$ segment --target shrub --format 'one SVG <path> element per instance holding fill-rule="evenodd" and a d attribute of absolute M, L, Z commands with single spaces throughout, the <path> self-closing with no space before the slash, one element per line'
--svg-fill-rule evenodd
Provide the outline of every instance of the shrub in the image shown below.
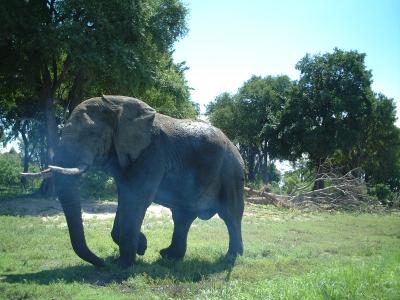
<path fill-rule="evenodd" d="M 400 195 L 397 193 L 392 191 L 388 185 L 381 183 L 379 183 L 369 188 L 369 194 L 375 197 L 382 204 L 391 207 L 395 206 L 399 206 L 400 200 Z"/>
<path fill-rule="evenodd" d="M 18 185 L 20 184 L 21 161 L 20 156 L 16 153 L 5 153 L 0 155 L 0 187 L 6 187 Z"/>
<path fill-rule="evenodd" d="M 82 192 L 83 196 L 88 197 L 93 197 L 97 198 L 101 197 L 114 196 L 116 192 L 116 186 L 113 178 L 109 176 L 104 172 L 97 169 L 94 169 L 89 171 L 82 176 L 81 187 Z"/>

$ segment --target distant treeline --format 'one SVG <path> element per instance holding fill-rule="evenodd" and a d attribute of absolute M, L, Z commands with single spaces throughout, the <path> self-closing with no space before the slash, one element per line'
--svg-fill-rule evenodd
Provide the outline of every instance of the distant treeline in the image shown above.
<path fill-rule="evenodd" d="M 253 76 L 233 95 L 224 92 L 208 105 L 207 112 L 210 122 L 220 128 L 237 144 L 246 163 L 248 180 L 268 183 L 278 178 L 274 160 L 288 160 L 297 164 L 298 181 L 305 180 L 307 173 L 314 173 L 316 179 L 314 188 L 321 188 L 324 182 L 317 178 L 322 165 L 329 160 L 330 165 L 344 174 L 354 169 L 363 169 L 362 174 L 356 174 L 364 179 L 370 187 L 376 186 L 396 192 L 400 191 L 400 129 L 395 126 L 396 116 L 396 109 L 393 99 L 374 92 L 371 87 L 373 73 L 365 67 L 365 55 L 356 51 L 344 51 L 335 48 L 332 53 L 312 55 L 308 54 L 296 64 L 296 69 L 300 71 L 300 79 L 294 82 L 287 76 Z"/>

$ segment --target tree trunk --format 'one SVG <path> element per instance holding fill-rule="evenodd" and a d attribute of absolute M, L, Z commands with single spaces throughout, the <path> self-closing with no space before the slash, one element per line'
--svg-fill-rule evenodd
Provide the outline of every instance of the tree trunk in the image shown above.
<path fill-rule="evenodd" d="M 49 96 L 46 100 L 46 113 L 45 111 L 46 118 L 47 134 L 46 132 L 47 142 L 47 156 L 48 164 L 52 164 L 55 152 L 56 147 L 58 143 L 58 133 L 56 120 L 55 116 L 54 101 L 50 94 Z"/>
<path fill-rule="evenodd" d="M 24 152 L 23 167 L 23 171 L 24 173 L 28 172 L 29 162 L 30 157 L 29 154 L 29 146 L 28 139 L 26 135 L 26 125 L 24 124 L 21 129 L 20 133 L 23 141 Z"/>
<path fill-rule="evenodd" d="M 314 182 L 313 189 L 312 189 L 313 191 L 317 190 L 322 189 L 325 187 L 325 183 L 324 179 L 320 178 L 317 178 L 321 175 L 318 174 L 316 180 Z"/>
<path fill-rule="evenodd" d="M 68 110 L 69 108 L 69 114 L 71 114 L 73 110 L 83 99 L 82 99 L 84 95 L 84 88 L 86 81 L 85 77 L 79 72 L 76 75 L 68 97 L 69 101 Z"/>
<path fill-rule="evenodd" d="M 55 55 L 53 58 L 52 71 L 52 77 L 48 65 L 44 65 L 41 71 L 41 96 L 45 109 L 46 134 L 47 146 L 47 163 L 46 167 L 53 162 L 54 157 L 59 138 L 55 112 L 54 96 L 57 90 L 64 81 L 71 63 L 71 59 L 68 55 L 63 63 L 60 73 Z M 48 197 L 54 195 L 54 186 L 52 178 L 48 178 L 43 181 L 39 191 L 42 196 Z M 54 5 L 53 1 L 50 5 Z"/>
<path fill-rule="evenodd" d="M 247 163 L 248 169 L 248 180 L 251 181 L 255 181 L 256 177 L 255 163 L 256 153 L 256 152 L 253 147 L 250 147 L 249 150 L 247 158 L 248 159 Z"/>
<path fill-rule="evenodd" d="M 55 116 L 55 112 L 53 95 L 51 87 L 46 87 L 43 91 L 42 98 L 45 103 L 45 111 L 46 129 L 47 151 L 47 162 L 46 167 L 54 162 L 53 161 L 55 152 L 58 142 L 58 135 L 57 124 Z M 46 178 L 42 183 L 39 189 L 39 194 L 43 197 L 51 197 L 55 195 L 53 182 L 52 178 Z"/>
<path fill-rule="evenodd" d="M 44 169 L 48 164 L 47 165 L 46 153 L 45 138 L 44 136 L 40 136 L 39 139 L 40 139 L 39 144 L 40 142 L 40 165 L 41 169 Z"/>
<path fill-rule="evenodd" d="M 23 140 L 24 151 L 23 166 L 23 172 L 26 173 L 28 172 L 29 165 L 29 161 L 30 157 L 29 158 L 28 140 L 26 135 L 25 126 L 25 124 L 22 128 L 20 133 Z M 27 179 L 26 177 L 22 177 L 21 180 L 21 182 L 23 185 L 25 187 L 27 183 Z"/>
<path fill-rule="evenodd" d="M 313 191 L 317 190 L 322 189 L 325 187 L 325 182 L 323 178 L 322 169 L 322 165 L 321 161 L 326 161 L 324 160 L 319 160 L 318 163 L 316 179 L 314 182 L 313 189 L 312 189 Z"/>

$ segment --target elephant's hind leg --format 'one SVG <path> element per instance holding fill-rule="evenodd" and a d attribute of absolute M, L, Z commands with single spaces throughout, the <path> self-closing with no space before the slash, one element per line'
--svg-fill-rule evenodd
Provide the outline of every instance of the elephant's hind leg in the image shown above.
<path fill-rule="evenodd" d="M 226 257 L 235 257 L 238 255 L 243 255 L 243 246 L 241 232 L 241 223 L 240 219 L 238 219 L 232 216 L 226 215 L 220 215 L 220 216 L 224 221 L 227 227 L 229 235 L 229 247 L 227 253 L 226 252 Z"/>
<path fill-rule="evenodd" d="M 225 223 L 227 227 L 229 235 L 229 247 L 226 256 L 227 258 L 231 257 L 235 257 L 238 255 L 243 255 L 243 246 L 241 228 L 241 222 L 244 210 L 243 193 L 240 188 L 231 187 L 230 189 L 223 187 L 222 194 L 222 200 L 224 204 L 221 208 L 218 214 Z"/>
<path fill-rule="evenodd" d="M 118 208 L 116 214 L 114 221 L 113 226 L 111 233 L 111 236 L 114 242 L 119 246 L 120 242 L 119 239 L 120 234 L 119 225 L 119 219 Z M 147 239 L 145 235 L 141 232 L 140 232 L 138 244 L 137 254 L 140 255 L 144 255 L 147 249 Z"/>
<path fill-rule="evenodd" d="M 186 252 L 187 246 L 187 238 L 188 232 L 193 221 L 194 221 L 197 215 L 192 212 L 181 210 L 172 210 L 172 216 L 174 223 L 174 227 L 172 239 L 170 246 L 166 248 L 161 250 L 160 253 L 163 258 L 173 259 L 178 260 L 183 258 Z"/>

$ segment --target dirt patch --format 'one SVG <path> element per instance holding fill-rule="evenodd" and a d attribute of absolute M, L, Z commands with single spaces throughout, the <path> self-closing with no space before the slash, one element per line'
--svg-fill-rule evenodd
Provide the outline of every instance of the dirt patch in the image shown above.
<path fill-rule="evenodd" d="M 21 198 L 6 200 L 0 202 L 0 215 L 6 215 L 37 216 L 41 216 L 43 220 L 53 216 L 57 216 L 63 213 L 61 205 L 59 201 L 54 199 L 32 198 Z M 82 203 L 82 216 L 84 220 L 97 219 L 101 220 L 114 218 L 118 203 L 110 201 L 89 201 Z M 170 215 L 171 213 L 169 209 L 155 204 L 151 204 L 146 213 L 156 217 L 160 217 L 164 215 Z"/>

